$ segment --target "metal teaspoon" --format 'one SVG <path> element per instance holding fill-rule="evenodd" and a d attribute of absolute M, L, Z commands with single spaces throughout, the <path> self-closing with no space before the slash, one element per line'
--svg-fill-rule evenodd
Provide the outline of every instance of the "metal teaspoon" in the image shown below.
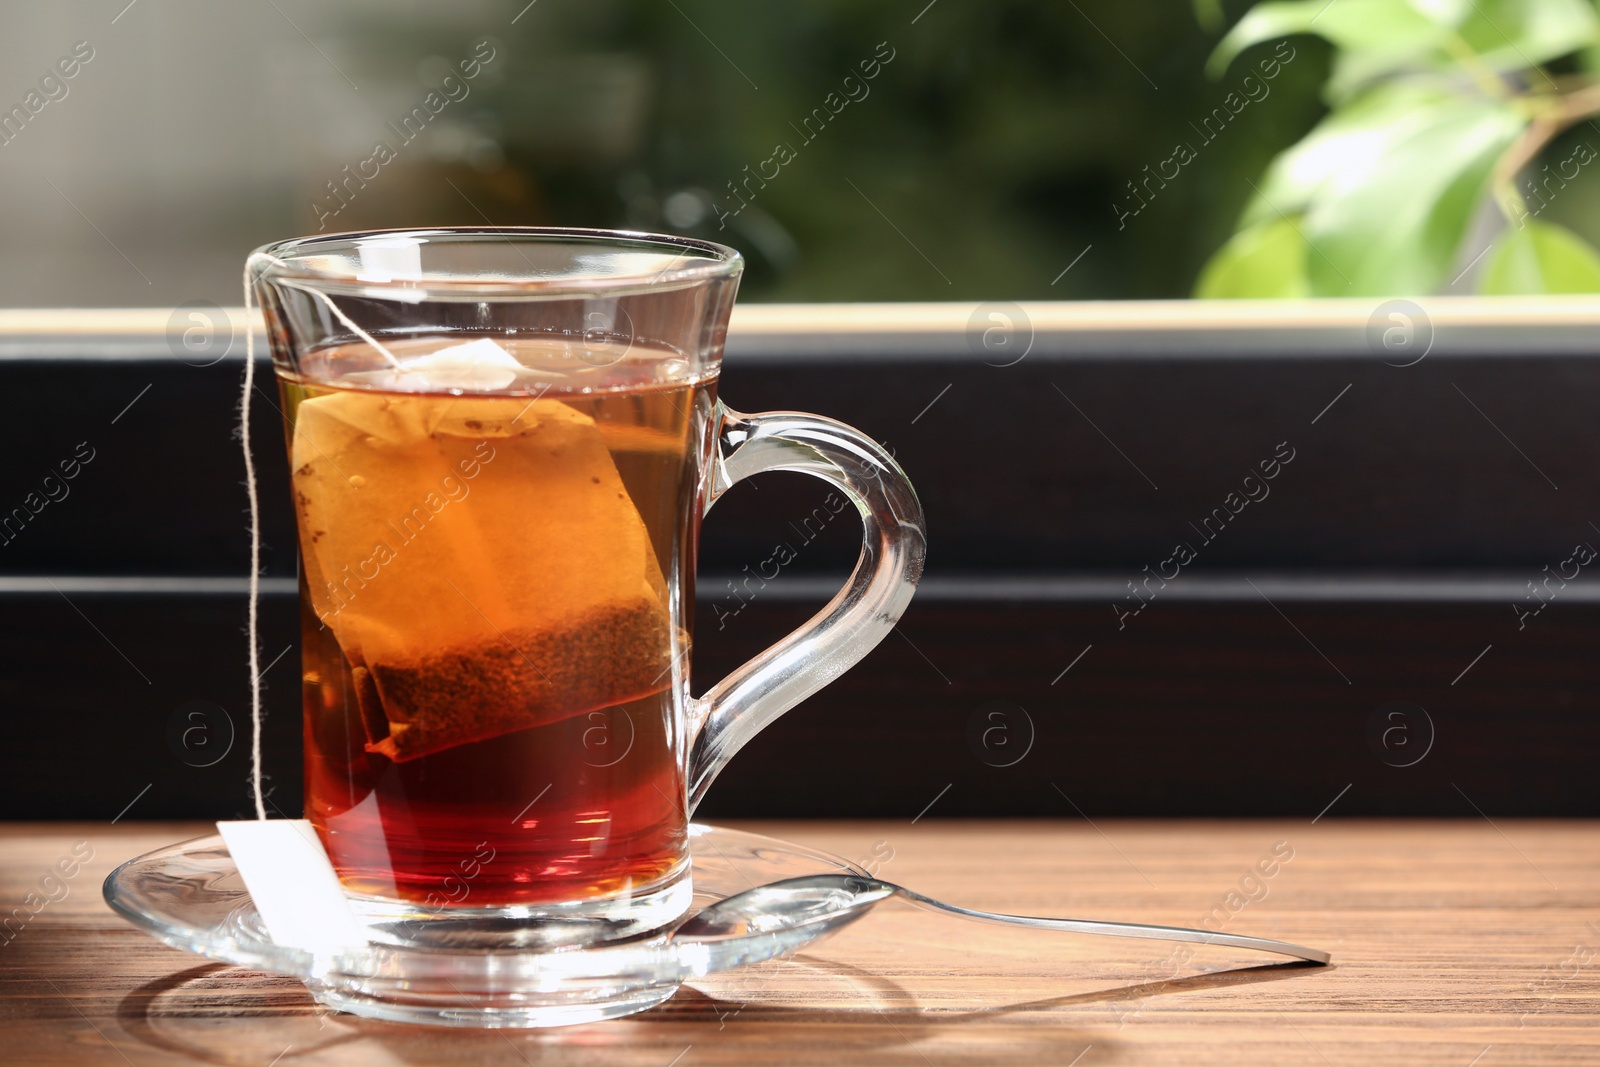
<path fill-rule="evenodd" d="M 861 917 L 870 907 L 896 895 L 922 908 L 982 922 L 1088 934 L 1196 943 L 1271 952 L 1322 965 L 1330 961 L 1328 952 L 1270 939 L 1178 927 L 1104 921 L 1020 916 L 965 908 L 938 901 L 895 884 L 850 874 L 822 874 L 790 878 L 755 887 L 712 904 L 678 927 L 673 938 L 709 938 L 795 931 L 818 926 L 817 937 Z"/>

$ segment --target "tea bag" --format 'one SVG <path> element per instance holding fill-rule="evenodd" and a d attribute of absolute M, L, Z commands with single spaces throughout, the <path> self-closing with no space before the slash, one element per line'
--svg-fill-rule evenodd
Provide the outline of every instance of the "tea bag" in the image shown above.
<path fill-rule="evenodd" d="M 401 761 L 645 696 L 668 685 L 671 648 L 665 584 L 647 532 L 593 420 L 558 400 L 343 390 L 300 403 L 291 452 L 303 554 L 314 609 L 333 631 L 353 668 L 357 700 L 369 737 L 367 749 Z M 442 361 L 424 370 L 433 389 L 459 370 Z M 479 387 L 500 370 L 492 359 L 467 372 Z"/>

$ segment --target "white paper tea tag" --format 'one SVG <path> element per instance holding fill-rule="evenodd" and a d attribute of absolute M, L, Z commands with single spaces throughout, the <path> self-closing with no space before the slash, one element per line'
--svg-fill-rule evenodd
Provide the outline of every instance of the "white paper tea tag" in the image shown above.
<path fill-rule="evenodd" d="M 317 952 L 332 952 L 367 945 L 368 935 L 351 910 L 329 858 L 309 821 L 277 819 L 273 820 L 220 821 L 216 824 L 274 944 Z"/>

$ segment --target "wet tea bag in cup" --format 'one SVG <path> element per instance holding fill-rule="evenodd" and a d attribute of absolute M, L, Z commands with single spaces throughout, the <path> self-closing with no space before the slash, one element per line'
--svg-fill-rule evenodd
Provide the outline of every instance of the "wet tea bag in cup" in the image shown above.
<path fill-rule="evenodd" d="M 505 388 L 521 366 L 492 341 L 478 341 L 411 362 L 404 374 L 384 372 L 388 378 L 429 393 L 341 389 L 300 400 L 291 447 L 292 480 L 310 594 L 320 620 L 334 632 L 351 665 L 357 700 L 369 735 L 368 749 L 400 761 L 644 696 L 667 685 L 671 658 L 664 580 L 647 532 L 594 420 L 560 401 L 511 395 L 450 395 L 445 388 Z"/>

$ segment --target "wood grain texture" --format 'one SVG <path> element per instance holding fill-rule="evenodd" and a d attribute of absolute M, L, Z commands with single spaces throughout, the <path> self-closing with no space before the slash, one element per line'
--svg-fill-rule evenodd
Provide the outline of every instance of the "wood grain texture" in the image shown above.
<path fill-rule="evenodd" d="M 1600 1061 L 1600 823 L 1584 821 L 1340 821 L 1335 813 L 1318 821 L 1164 822 L 1159 821 L 747 823 L 743 827 L 827 848 L 934 896 L 985 909 L 1195 925 L 1220 912 L 1224 930 L 1288 939 L 1332 951 L 1333 967 L 1273 966 L 1258 954 L 1203 948 L 1185 962 L 1165 944 L 1012 931 L 940 918 L 892 904 L 797 958 L 698 982 L 657 1010 L 617 1022 L 530 1033 L 442 1031 L 369 1022 L 326 1012 L 295 981 L 208 962 L 159 945 L 115 917 L 100 900 L 100 881 L 120 860 L 206 830 L 202 824 L 12 824 L 0 832 L 0 898 L 9 912 L 78 840 L 96 850 L 64 899 L 46 906 L 0 948 L 0 1062 L 11 1064 L 253 1065 L 594 1064 L 691 1067 L 709 1064 L 1334 1064 L 1574 1064 Z M 1294 852 L 1269 878 L 1246 879 L 1273 850 Z"/>

